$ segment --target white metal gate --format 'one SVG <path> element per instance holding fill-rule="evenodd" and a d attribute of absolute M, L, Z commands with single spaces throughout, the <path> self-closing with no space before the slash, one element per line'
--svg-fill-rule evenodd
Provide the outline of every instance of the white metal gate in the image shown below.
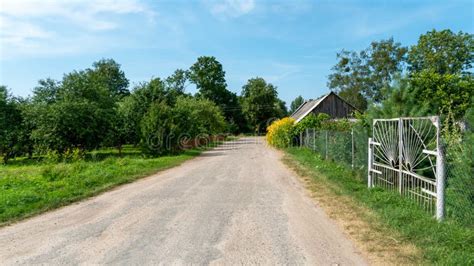
<path fill-rule="evenodd" d="M 368 167 L 368 187 L 380 187 L 390 190 L 397 190 L 401 196 L 409 198 L 415 201 L 423 208 L 431 213 L 435 214 L 437 219 L 442 219 L 444 215 L 444 170 L 443 155 L 440 148 L 439 138 L 440 124 L 438 116 L 427 117 L 382 119 L 375 119 L 373 123 L 373 138 L 369 138 Z"/>

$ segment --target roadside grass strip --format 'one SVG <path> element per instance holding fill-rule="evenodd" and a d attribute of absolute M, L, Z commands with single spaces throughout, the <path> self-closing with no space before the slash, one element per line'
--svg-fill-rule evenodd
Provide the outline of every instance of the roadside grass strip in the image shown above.
<path fill-rule="evenodd" d="M 364 180 L 358 177 L 359 175 L 351 170 L 334 162 L 324 160 L 308 148 L 285 148 L 286 155 L 283 161 L 299 174 L 306 182 L 307 187 L 312 191 L 312 195 L 325 210 L 328 215 L 342 225 L 345 230 L 349 235 L 368 256 L 370 260 L 376 264 L 388 263 L 395 264 L 429 264 L 452 265 L 474 265 L 474 229 L 463 226 L 452 220 L 446 220 L 440 223 L 413 203 L 401 197 L 393 192 L 385 191 L 379 188 L 368 189 Z"/>
<path fill-rule="evenodd" d="M 199 148 L 185 151 L 179 154 L 152 158 L 143 157 L 137 149 L 130 148 L 126 150 L 123 157 L 119 157 L 117 153 L 111 149 L 98 151 L 92 154 L 93 158 L 69 163 L 44 163 L 25 160 L 13 161 L 7 165 L 0 166 L 0 226 L 4 225 L 53 209 L 93 196 L 118 186 L 178 165 L 201 154 L 207 148 Z M 216 146 L 216 143 L 210 146 Z"/>

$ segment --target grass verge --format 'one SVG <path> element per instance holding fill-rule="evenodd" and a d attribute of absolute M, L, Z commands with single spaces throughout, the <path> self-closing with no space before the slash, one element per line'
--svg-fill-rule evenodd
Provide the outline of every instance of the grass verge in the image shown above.
<path fill-rule="evenodd" d="M 130 182 L 157 172 L 180 164 L 199 155 L 205 148 L 186 150 L 181 154 L 152 158 L 144 158 L 137 149 L 128 149 L 123 157 L 119 157 L 113 150 L 102 150 L 92 153 L 92 159 L 68 163 L 42 163 L 27 161 L 12 162 L 8 165 L 0 166 L 0 226 L 4 225 L 53 209 L 60 207 L 85 198 L 96 195 L 119 185 Z"/>
<path fill-rule="evenodd" d="M 340 222 L 349 234 L 368 255 L 370 260 L 377 264 L 429 264 L 454 265 L 474 265 L 474 230 L 463 226 L 450 220 L 439 223 L 434 219 L 411 202 L 394 193 L 378 189 L 367 190 L 365 182 L 355 177 L 351 170 L 336 163 L 326 161 L 308 149 L 294 148 L 287 148 L 284 161 L 306 180 L 307 185 L 320 205 L 324 208 L 330 217 Z"/>

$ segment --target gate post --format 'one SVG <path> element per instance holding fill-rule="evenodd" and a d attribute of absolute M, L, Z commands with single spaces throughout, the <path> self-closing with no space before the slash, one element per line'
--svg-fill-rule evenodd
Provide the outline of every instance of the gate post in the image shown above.
<path fill-rule="evenodd" d="M 373 152 L 372 143 L 372 139 L 373 138 L 369 137 L 368 142 L 368 188 L 372 188 L 372 178 L 371 174 L 372 166 L 372 158 Z"/>
<path fill-rule="evenodd" d="M 435 117 L 434 123 L 438 130 L 437 131 L 436 141 L 437 143 L 436 169 L 436 219 L 440 221 L 444 219 L 444 200 L 445 178 L 445 165 L 443 149 L 442 144 L 440 141 L 439 131 L 440 131 L 439 117 Z"/>
<path fill-rule="evenodd" d="M 403 176 L 402 172 L 403 170 L 403 119 L 401 118 L 400 117 L 398 121 L 399 139 L 399 159 L 398 157 L 399 163 L 399 193 L 402 194 L 402 188 Z"/>

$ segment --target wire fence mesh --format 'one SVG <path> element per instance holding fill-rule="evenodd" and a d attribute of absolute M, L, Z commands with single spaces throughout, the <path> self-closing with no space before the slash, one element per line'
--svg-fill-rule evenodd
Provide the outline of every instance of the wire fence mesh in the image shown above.
<path fill-rule="evenodd" d="M 474 228 L 474 152 L 473 154 L 474 147 L 467 142 L 460 142 L 452 143 L 445 146 L 446 158 L 446 190 L 445 194 L 446 198 L 446 215 L 455 219 L 461 223 Z"/>
<path fill-rule="evenodd" d="M 327 160 L 337 161 L 339 163 L 351 168 L 356 172 L 358 177 L 364 181 L 367 181 L 367 162 L 368 158 L 367 154 L 368 142 L 367 143 L 368 136 L 367 131 L 355 128 L 350 131 L 327 131 L 329 130 L 320 131 L 313 129 L 307 129 L 304 133 L 300 144 L 314 151 Z"/>
<path fill-rule="evenodd" d="M 474 177 L 473 158 L 466 158 L 467 155 L 472 157 L 474 148 L 471 144 L 459 140 L 455 143 L 442 140 L 445 153 L 445 178 L 446 182 L 445 205 L 445 217 L 453 219 L 469 227 L 474 227 Z M 353 170 L 355 175 L 360 181 L 367 184 L 368 154 L 368 139 L 370 135 L 366 128 L 356 126 L 350 131 L 333 131 L 310 129 L 306 129 L 303 133 L 300 140 L 300 145 L 308 148 L 327 160 L 334 161 L 347 167 Z"/>

